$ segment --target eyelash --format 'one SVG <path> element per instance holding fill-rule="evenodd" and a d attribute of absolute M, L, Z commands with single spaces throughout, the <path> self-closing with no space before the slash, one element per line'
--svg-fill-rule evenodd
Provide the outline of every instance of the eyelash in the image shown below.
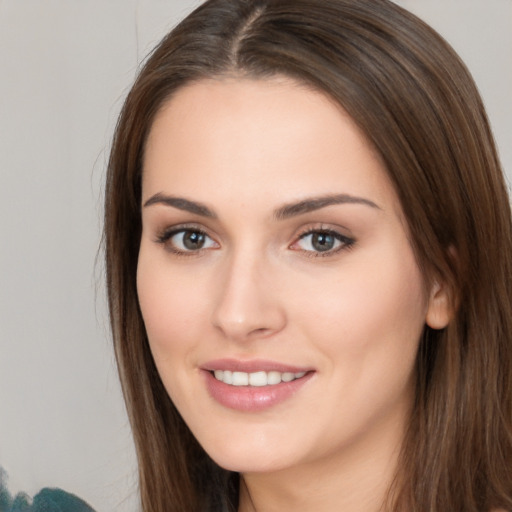
<path fill-rule="evenodd" d="M 182 225 L 180 226 L 174 226 L 171 228 L 165 230 L 156 237 L 156 242 L 166 246 L 167 250 L 179 256 L 183 256 L 187 257 L 200 255 L 204 250 L 208 250 L 210 248 L 200 248 L 196 250 L 183 250 L 178 248 L 170 242 L 173 237 L 181 233 L 184 235 L 187 233 L 193 233 L 207 238 L 213 241 L 213 239 L 202 229 L 197 226 L 191 225 Z"/>
<path fill-rule="evenodd" d="M 302 240 L 309 236 L 317 234 L 331 236 L 341 244 L 336 249 L 329 249 L 324 251 L 306 250 L 302 250 L 307 257 L 316 258 L 332 257 L 342 251 L 351 249 L 355 243 L 355 239 L 343 235 L 335 230 L 327 228 L 310 228 L 299 235 L 297 241 L 293 243 L 291 247 L 297 244 Z"/>
<path fill-rule="evenodd" d="M 332 236 L 336 241 L 340 243 L 338 247 L 333 249 L 328 249 L 324 251 L 313 250 L 295 249 L 303 252 L 306 257 L 316 258 L 319 257 L 323 258 L 335 255 L 342 251 L 351 249 L 356 241 L 352 238 L 346 236 L 332 229 L 324 228 L 310 228 L 298 235 L 297 240 L 288 247 L 292 248 L 307 237 L 314 235 L 321 235 Z M 203 251 L 211 249 L 202 247 L 196 250 L 183 250 L 178 248 L 173 244 L 168 242 L 175 236 L 181 233 L 184 235 L 187 233 L 203 236 L 216 243 L 204 230 L 197 226 L 191 225 L 180 225 L 165 230 L 157 236 L 156 242 L 166 246 L 167 250 L 179 256 L 183 256 L 187 257 L 200 255 Z"/>

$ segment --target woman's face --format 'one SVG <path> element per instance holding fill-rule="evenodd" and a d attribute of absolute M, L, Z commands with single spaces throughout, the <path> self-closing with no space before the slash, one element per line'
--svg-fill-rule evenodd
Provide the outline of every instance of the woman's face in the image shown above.
<path fill-rule="evenodd" d="M 382 163 L 348 115 L 325 96 L 288 80 L 225 79 L 199 82 L 179 90 L 159 112 L 148 138 L 143 167 L 142 208 L 143 227 L 137 277 L 139 299 L 154 360 L 168 393 L 195 436 L 215 461 L 228 469 L 245 472 L 271 471 L 360 456 L 380 457 L 397 448 L 412 400 L 415 358 L 422 329 L 434 307 L 411 248 L 401 207 Z"/>

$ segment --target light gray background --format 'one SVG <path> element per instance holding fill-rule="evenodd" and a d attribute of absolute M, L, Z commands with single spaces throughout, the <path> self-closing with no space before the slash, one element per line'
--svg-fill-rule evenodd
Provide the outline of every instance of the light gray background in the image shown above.
<path fill-rule="evenodd" d="M 120 395 L 109 338 L 100 265 L 94 266 L 100 239 L 102 210 L 102 186 L 110 138 L 120 105 L 143 57 L 165 32 L 199 2 L 179 0 L 0 0 L 0 464 L 9 472 L 11 493 L 22 489 L 32 495 L 44 486 L 57 486 L 81 496 L 100 512 L 137 510 L 134 459 L 129 429 Z M 400 4 L 413 11 L 437 28 L 455 47 L 471 69 L 485 99 L 506 170 L 512 172 L 512 0 L 400 0 Z"/>

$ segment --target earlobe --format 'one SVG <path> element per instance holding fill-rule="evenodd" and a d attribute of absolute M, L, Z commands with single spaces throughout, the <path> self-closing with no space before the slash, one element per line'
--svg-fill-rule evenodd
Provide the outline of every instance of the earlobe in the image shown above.
<path fill-rule="evenodd" d="M 450 321 L 453 315 L 453 307 L 451 299 L 451 295 L 446 284 L 442 284 L 435 280 L 432 285 L 430 293 L 428 307 L 425 319 L 427 325 L 433 329 L 439 330 L 445 328 Z"/>

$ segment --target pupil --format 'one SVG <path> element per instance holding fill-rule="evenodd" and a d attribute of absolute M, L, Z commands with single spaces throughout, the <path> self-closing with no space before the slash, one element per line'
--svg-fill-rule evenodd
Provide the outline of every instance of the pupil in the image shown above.
<path fill-rule="evenodd" d="M 205 238 L 204 234 L 197 232 L 185 232 L 183 239 L 183 243 L 186 248 L 190 250 L 196 250 L 201 248 L 204 244 Z"/>
<path fill-rule="evenodd" d="M 315 250 L 322 252 L 327 251 L 333 248 L 335 241 L 335 239 L 333 235 L 326 233 L 314 233 L 312 240 L 312 245 Z"/>

